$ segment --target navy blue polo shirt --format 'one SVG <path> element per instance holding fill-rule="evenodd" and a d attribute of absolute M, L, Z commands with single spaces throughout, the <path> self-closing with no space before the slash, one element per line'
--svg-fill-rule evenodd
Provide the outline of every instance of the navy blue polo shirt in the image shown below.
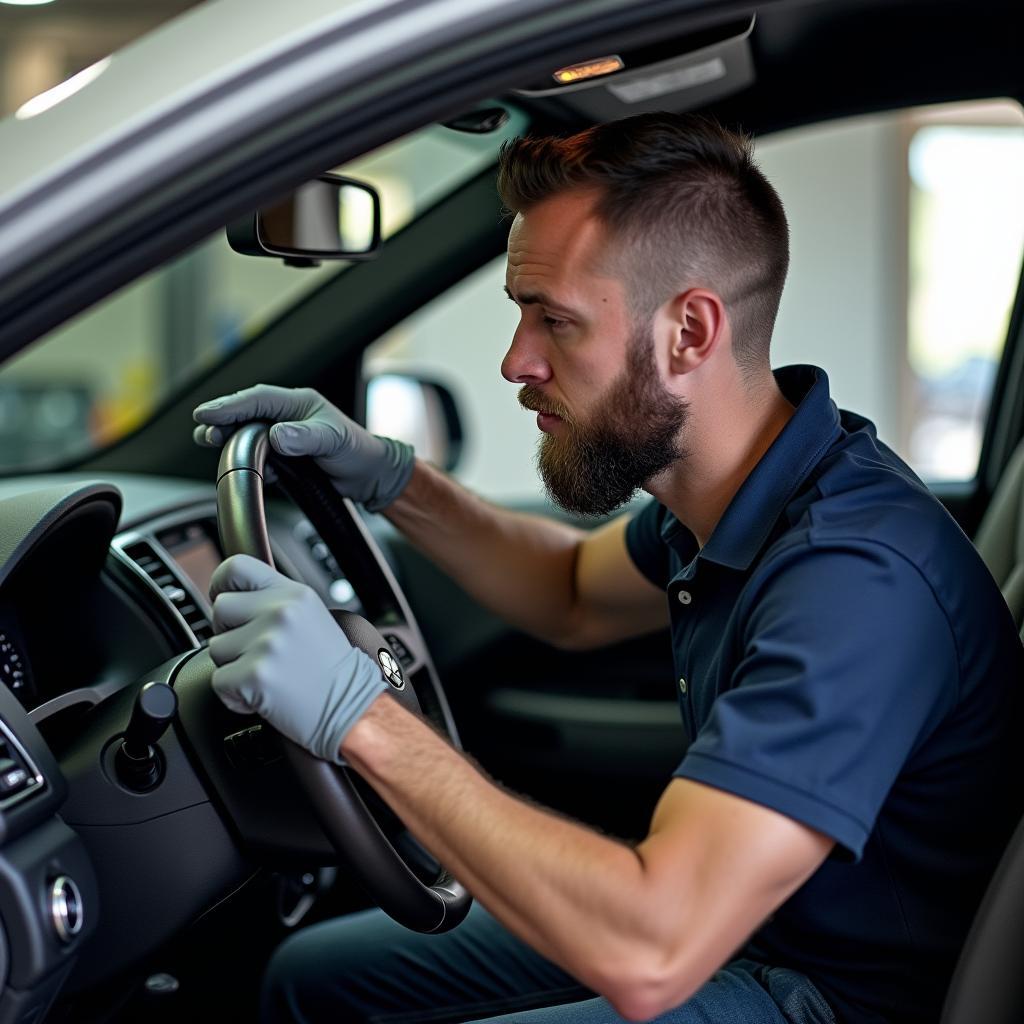
<path fill-rule="evenodd" d="M 730 503 L 704 547 L 664 506 L 652 501 L 628 524 L 627 545 L 635 563 L 652 582 L 667 589 L 679 703 L 689 748 L 674 775 L 716 787 L 773 809 L 830 836 L 837 844 L 827 862 L 754 934 L 744 955 L 802 971 L 818 986 L 843 1024 L 935 1022 L 974 911 L 1024 805 L 1022 686 L 1024 682 L 1024 648 L 998 588 L 967 537 L 906 464 L 879 440 L 869 420 L 835 408 L 823 370 L 788 366 L 775 377 L 796 412 Z"/>

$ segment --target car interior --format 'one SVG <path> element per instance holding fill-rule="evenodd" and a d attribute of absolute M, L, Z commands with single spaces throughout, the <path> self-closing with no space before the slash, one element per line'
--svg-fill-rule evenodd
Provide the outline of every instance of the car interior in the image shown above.
<path fill-rule="evenodd" d="M 201 401 L 260 382 L 312 388 L 378 432 L 402 436 L 468 486 L 512 508 L 560 516 L 540 491 L 531 457 L 536 438 L 497 371 L 514 311 L 499 290 L 508 225 L 493 187 L 500 143 L 521 133 L 566 133 L 645 110 L 698 111 L 749 132 L 792 217 L 794 267 L 778 330 L 778 361 L 819 362 L 843 405 L 867 403 L 882 436 L 913 464 L 976 545 L 1024 627 L 1024 111 L 1019 44 L 1024 13 L 1014 1 L 779 0 L 775 2 L 674 5 L 658 30 L 658 3 L 636 4 L 636 23 L 581 40 L 537 42 L 534 55 L 423 120 L 414 110 L 382 120 L 371 145 L 317 141 L 317 167 L 253 157 L 252 181 L 178 218 L 160 208 L 97 265 L 0 290 L 0 450 L 0 819 L 1 1021 L 110 1022 L 255 1019 L 261 972 L 275 946 L 293 929 L 380 903 L 412 927 L 458 887 L 366 785 L 297 756 L 257 724 L 219 707 L 209 688 L 210 575 L 232 550 L 265 551 L 283 572 L 312 586 L 334 610 L 368 619 L 373 647 L 392 652 L 407 682 L 405 698 L 507 788 L 627 841 L 644 836 L 654 804 L 683 752 L 667 629 L 596 651 L 562 651 L 502 624 L 429 563 L 383 518 L 339 500 L 310 466 L 284 466 L 246 437 L 225 455 L 193 444 L 191 410 Z M 980 911 L 946 1002 L 943 1024 L 1020 1021 L 1024 1007 L 1016 960 L 1024 941 L 1024 832 L 1018 831 Z M 342 261 L 313 258 L 302 248 L 258 252 L 254 216 L 289 189 L 333 171 L 369 185 L 380 204 L 379 236 Z M 306 132 L 319 140 L 327 120 L 312 118 Z M 968 322 L 947 311 L 970 306 Z"/>

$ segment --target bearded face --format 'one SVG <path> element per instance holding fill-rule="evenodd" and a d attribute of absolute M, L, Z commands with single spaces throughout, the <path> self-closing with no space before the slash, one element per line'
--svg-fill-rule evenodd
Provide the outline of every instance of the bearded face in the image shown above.
<path fill-rule="evenodd" d="M 524 409 L 555 414 L 563 420 L 557 435 L 549 432 L 540 438 L 537 456 L 538 468 L 551 500 L 569 513 L 586 516 L 606 516 L 628 501 L 645 482 L 687 455 L 678 441 L 687 417 L 687 403 L 670 394 L 661 383 L 654 357 L 654 340 L 649 328 L 637 330 L 629 341 L 625 371 L 611 385 L 584 422 L 576 420 L 560 404 L 544 396 L 540 389 L 528 384 L 522 387 L 517 397 Z"/>

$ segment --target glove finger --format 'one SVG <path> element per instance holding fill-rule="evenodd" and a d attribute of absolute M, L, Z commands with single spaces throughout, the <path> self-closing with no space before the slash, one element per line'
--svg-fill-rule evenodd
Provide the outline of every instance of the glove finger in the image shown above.
<path fill-rule="evenodd" d="M 215 634 L 210 640 L 208 648 L 211 660 L 220 668 L 240 659 L 245 653 L 254 649 L 265 629 L 265 623 L 251 622 Z"/>
<path fill-rule="evenodd" d="M 252 685 L 251 670 L 243 661 L 236 660 L 216 669 L 211 676 L 211 684 L 214 691 L 224 704 L 231 710 L 241 714 L 252 713 L 260 713 L 264 705 L 262 693 Z"/>
<path fill-rule="evenodd" d="M 197 425 L 193 431 L 193 439 L 195 443 L 202 447 L 209 447 L 214 448 L 221 447 L 229 436 L 228 432 L 219 427 L 202 425 Z"/>
<path fill-rule="evenodd" d="M 279 479 L 277 472 L 268 460 L 264 465 L 262 476 L 265 484 L 276 484 Z"/>
<path fill-rule="evenodd" d="M 270 420 L 301 419 L 313 412 L 321 400 L 319 395 L 310 389 L 290 389 L 277 386 L 260 384 L 226 396 L 222 396 L 201 404 L 193 410 L 193 418 L 199 423 L 211 425 L 229 425 L 254 420 Z"/>
<path fill-rule="evenodd" d="M 238 628 L 251 621 L 271 604 L 275 602 L 273 596 L 266 591 L 224 591 L 217 596 L 213 603 L 213 626 L 217 634 Z"/>
<path fill-rule="evenodd" d="M 221 448 L 232 433 L 225 428 L 214 426 L 199 425 L 194 428 L 193 435 L 194 442 L 201 447 L 208 448 Z M 263 478 L 266 484 L 278 483 L 278 475 L 268 461 L 265 465 L 263 471 Z"/>
<path fill-rule="evenodd" d="M 215 601 L 218 595 L 227 591 L 259 591 L 290 582 L 286 577 L 260 559 L 244 554 L 237 554 L 229 557 L 216 569 L 211 579 L 210 590 L 211 601 Z"/>
<path fill-rule="evenodd" d="M 305 422 L 284 422 L 275 424 L 269 429 L 270 445 L 282 455 L 293 456 L 314 456 L 337 455 L 344 451 L 348 438 L 331 424 L 314 421 Z"/>

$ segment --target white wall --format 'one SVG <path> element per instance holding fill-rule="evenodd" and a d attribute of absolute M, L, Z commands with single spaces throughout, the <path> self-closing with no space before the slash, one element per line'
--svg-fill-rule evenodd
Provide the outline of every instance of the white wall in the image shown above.
<path fill-rule="evenodd" d="M 858 119 L 822 129 L 781 133 L 757 145 L 757 159 L 783 200 L 791 227 L 791 267 L 773 342 L 773 366 L 813 361 L 828 371 L 833 395 L 841 406 L 858 410 L 876 421 L 881 438 L 895 442 L 900 426 L 898 412 L 906 333 L 906 229 L 903 208 L 906 185 L 905 148 L 900 123 L 894 119 Z"/>

